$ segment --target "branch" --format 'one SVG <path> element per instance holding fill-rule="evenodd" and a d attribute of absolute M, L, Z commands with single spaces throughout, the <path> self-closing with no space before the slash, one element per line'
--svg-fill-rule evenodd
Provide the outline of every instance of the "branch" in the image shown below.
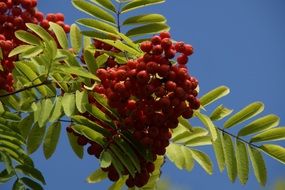
<path fill-rule="evenodd" d="M 259 146 L 258 146 L 243 139 L 238 136 L 235 135 L 228 132 L 221 128 L 217 127 L 216 127 L 218 130 L 226 134 L 230 135 L 230 136 L 239 140 L 249 145 L 250 146 L 254 147 L 258 149 L 259 149 Z"/>
<path fill-rule="evenodd" d="M 22 88 L 22 89 L 17 90 L 13 92 L 2 95 L 0 95 L 0 98 L 5 97 L 19 93 L 30 89 L 38 87 L 44 85 L 52 83 L 49 81 L 43 81 L 43 82 L 38 84 Z"/>

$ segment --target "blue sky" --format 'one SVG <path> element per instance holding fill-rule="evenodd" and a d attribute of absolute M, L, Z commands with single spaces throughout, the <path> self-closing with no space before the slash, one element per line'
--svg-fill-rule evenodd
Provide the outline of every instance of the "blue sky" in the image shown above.
<path fill-rule="evenodd" d="M 241 0 L 237 1 L 223 0 L 182 0 L 176 1 L 166 0 L 165 4 L 144 9 L 145 11 L 163 14 L 168 20 L 173 38 L 179 41 L 182 40 L 193 45 L 196 53 L 191 57 L 189 65 L 190 72 L 199 79 L 202 94 L 220 85 L 228 85 L 231 89 L 231 94 L 219 102 L 233 109 L 237 110 L 254 101 L 258 100 L 265 102 L 266 108 L 263 114 L 275 113 L 281 117 L 281 125 L 285 126 L 285 85 L 284 65 L 285 61 L 285 2 L 281 0 Z M 88 156 L 81 160 L 75 157 L 68 144 L 64 129 L 61 139 L 55 154 L 50 160 L 45 161 L 41 149 L 33 155 L 36 165 L 45 175 L 47 183 L 46 190 L 66 189 L 73 190 L 84 189 L 82 190 L 106 189 L 108 183 L 90 185 L 85 182 L 85 178 L 99 166 L 97 160 Z M 219 173 L 214 156 L 210 148 L 202 148 L 209 153 L 215 165 L 214 174 L 209 177 L 197 164 L 191 173 L 178 170 L 168 162 L 163 167 L 163 177 L 169 179 L 174 184 L 182 187 L 187 190 L 202 190 L 213 189 L 225 190 L 229 189 L 234 190 L 262 190 L 251 173 L 248 185 L 242 187 L 237 180 L 233 185 L 228 179 L 226 173 Z M 39 0 L 39 9 L 44 12 L 62 12 L 66 15 L 67 23 L 71 24 L 78 18 L 85 16 L 73 8 L 69 0 Z M 285 166 L 265 155 L 268 171 L 268 182 L 267 189 L 279 178 L 285 178 Z M 0 189 L 7 190 L 11 188 L 5 185 Z"/>

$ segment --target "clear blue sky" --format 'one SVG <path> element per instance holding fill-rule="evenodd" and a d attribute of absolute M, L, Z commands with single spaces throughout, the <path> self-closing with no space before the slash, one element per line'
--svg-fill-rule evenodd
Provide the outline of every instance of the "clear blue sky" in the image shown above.
<path fill-rule="evenodd" d="M 165 4 L 144 9 L 148 11 L 164 14 L 168 20 L 173 36 L 176 40 L 183 40 L 193 45 L 195 49 L 195 53 L 191 59 L 189 65 L 191 73 L 198 77 L 202 94 L 220 85 L 228 85 L 231 89 L 231 95 L 219 102 L 229 107 L 237 110 L 254 101 L 259 100 L 265 103 L 266 109 L 263 114 L 274 113 L 281 117 L 281 124 L 285 125 L 285 73 L 285 52 L 285 0 L 241 0 L 237 1 L 221 0 L 181 0 L 177 1 L 167 0 Z M 82 161 L 75 157 L 68 144 L 64 130 L 61 140 L 54 156 L 49 161 L 45 160 L 40 149 L 33 157 L 37 166 L 42 170 L 48 184 L 44 189 L 49 190 L 67 189 L 72 190 L 83 190 L 106 189 L 108 183 L 90 185 L 85 182 L 85 177 L 98 167 L 97 160 L 86 156 Z M 168 162 L 164 165 L 163 176 L 171 180 L 172 184 L 178 184 L 186 190 L 205 190 L 209 189 L 230 190 L 256 190 L 263 189 L 258 185 L 252 173 L 247 186 L 241 186 L 237 180 L 233 185 L 229 182 L 226 173 L 219 173 L 214 156 L 210 149 L 206 149 L 213 159 L 215 166 L 213 175 L 209 177 L 197 164 L 191 173 L 178 170 Z M 66 16 L 69 24 L 74 22 L 78 18 L 85 16 L 73 8 L 69 0 L 39 0 L 39 9 L 45 12 L 63 12 Z M 285 178 L 285 166 L 265 156 L 268 169 L 268 183 L 267 190 L 274 183 L 276 178 Z M 1 190 L 8 190 L 8 186 L 0 186 Z"/>

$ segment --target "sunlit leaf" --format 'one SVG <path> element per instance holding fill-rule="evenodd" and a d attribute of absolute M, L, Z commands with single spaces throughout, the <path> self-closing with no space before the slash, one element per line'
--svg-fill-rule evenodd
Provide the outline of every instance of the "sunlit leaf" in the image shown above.
<path fill-rule="evenodd" d="M 259 132 L 264 130 L 272 128 L 278 126 L 280 120 L 278 116 L 271 114 L 260 118 L 252 122 L 244 127 L 239 131 L 238 136 L 244 136 Z"/>
<path fill-rule="evenodd" d="M 249 154 L 252 165 L 254 172 L 255 175 L 258 182 L 263 186 L 265 186 L 267 179 L 267 173 L 265 163 L 263 158 L 261 154 L 258 150 L 254 148 L 249 146 L 248 148 L 249 152 Z"/>
<path fill-rule="evenodd" d="M 18 46 L 12 50 L 9 54 L 9 58 L 10 57 L 20 54 L 29 50 L 33 49 L 35 46 L 31 45 L 20 45 Z"/>
<path fill-rule="evenodd" d="M 33 34 L 32 34 L 29 32 L 23 30 L 19 30 L 15 32 L 15 36 L 20 40 L 23 42 L 28 43 L 26 44 L 37 45 L 41 45 L 41 43 L 42 43 L 40 38 L 39 38 Z"/>
<path fill-rule="evenodd" d="M 224 127 L 227 128 L 229 128 L 242 122 L 249 119 L 262 112 L 264 108 L 264 106 L 262 102 L 254 102 L 247 106 L 243 108 L 243 109 L 236 113 L 232 116 L 224 123 Z"/>
<path fill-rule="evenodd" d="M 260 149 L 261 149 L 270 156 L 275 159 L 284 164 L 285 164 L 285 148 L 278 145 L 270 144 L 265 144 L 260 147 Z"/>
<path fill-rule="evenodd" d="M 65 93 L 62 98 L 62 107 L 64 111 L 65 114 L 69 117 L 73 115 L 75 111 L 75 95 L 72 93 Z"/>
<path fill-rule="evenodd" d="M 40 26 L 36 24 L 31 23 L 27 23 L 26 26 L 32 31 L 40 37 L 45 41 L 48 42 L 48 41 L 52 41 L 54 40 L 52 36 L 43 28 Z"/>
<path fill-rule="evenodd" d="M 162 3 L 166 1 L 164 0 L 136 0 L 132 1 L 123 6 L 121 10 L 121 13 L 123 13 L 136 9 L 143 7 L 152 5 Z"/>
<path fill-rule="evenodd" d="M 242 184 L 246 184 L 248 180 L 249 168 L 249 162 L 248 155 L 245 143 L 238 140 L 236 140 L 236 152 L 237 168 L 237 172 L 239 179 L 241 183 Z"/>
<path fill-rule="evenodd" d="M 113 36 L 116 36 L 118 32 L 116 27 L 115 29 L 115 27 L 111 25 L 98 20 L 93 19 L 89 18 L 85 18 L 77 20 L 78 25 L 79 24 L 87 27 L 104 33 L 109 34 Z"/>
<path fill-rule="evenodd" d="M 110 166 L 112 162 L 112 158 L 109 152 L 105 150 L 105 151 L 102 152 L 100 156 L 100 167 L 102 168 L 106 168 Z"/>
<path fill-rule="evenodd" d="M 63 49 L 68 49 L 68 40 L 65 32 L 63 28 L 61 28 L 63 27 L 55 23 L 51 22 L 49 22 L 50 26 L 50 27 L 53 31 L 54 32 L 57 39 L 60 45 Z"/>
<path fill-rule="evenodd" d="M 56 96 L 56 100 L 55 98 L 53 109 L 49 119 L 50 122 L 52 122 L 56 121 L 61 117 L 62 113 L 62 98 L 63 97 L 59 96 L 57 98 Z"/>
<path fill-rule="evenodd" d="M 232 181 L 230 182 L 234 182 L 237 176 L 237 166 L 235 153 L 234 146 L 232 140 L 232 138 L 227 134 L 223 134 L 222 141 L 223 150 L 224 154 L 226 167 L 229 179 Z"/>
<path fill-rule="evenodd" d="M 191 148 L 191 152 L 194 159 L 208 174 L 212 175 L 213 173 L 213 168 L 212 163 L 208 155 L 198 150 L 192 149 Z"/>
<path fill-rule="evenodd" d="M 130 37 L 141 36 L 148 34 L 153 34 L 158 33 L 164 31 L 168 31 L 170 28 L 167 24 L 163 23 L 151 23 L 153 24 L 148 24 L 141 26 L 139 26 L 135 28 L 130 29 L 126 34 L 126 36 Z"/>
<path fill-rule="evenodd" d="M 59 140 L 61 129 L 61 123 L 59 122 L 55 122 L 57 123 L 54 123 L 50 126 L 49 127 L 47 131 L 46 135 L 44 139 L 43 148 L 45 158 L 48 159 L 52 156 L 56 148 L 57 144 Z"/>
<path fill-rule="evenodd" d="M 51 112 L 53 107 L 53 104 L 51 100 L 49 99 L 45 99 L 41 101 L 41 110 L 39 115 L 40 115 L 39 119 L 38 120 L 39 127 L 41 127 L 45 126 L 48 121 L 48 120 L 50 117 Z"/>
<path fill-rule="evenodd" d="M 186 169 L 186 170 L 190 171 L 193 169 L 194 165 L 194 160 L 191 153 L 190 149 L 184 146 L 179 145 L 172 143 L 167 147 L 166 152 L 166 154 L 170 161 L 171 161 L 175 164 L 177 168 L 182 169 Z"/>
<path fill-rule="evenodd" d="M 226 117 L 232 113 L 233 111 L 233 110 L 226 108 L 222 105 L 218 106 L 212 113 L 211 112 L 210 119 L 214 121 L 216 120 L 220 120 Z"/>
<path fill-rule="evenodd" d="M 82 47 L 82 35 L 80 29 L 76 24 L 72 24 L 71 26 L 70 33 L 70 39 L 72 48 L 75 53 L 79 53 Z"/>
<path fill-rule="evenodd" d="M 89 102 L 88 99 L 88 95 L 86 91 L 76 91 L 76 106 L 79 112 L 82 113 L 86 112 L 86 106 Z"/>
<path fill-rule="evenodd" d="M 94 56 L 95 50 L 93 51 L 89 49 L 85 49 L 84 52 L 84 60 L 86 64 L 88 69 L 91 73 L 95 74 L 97 69 L 98 69 L 97 65 L 96 64 L 95 65 L 96 61 Z"/>
<path fill-rule="evenodd" d="M 214 142 L 217 138 L 217 132 L 215 127 L 213 123 L 209 117 L 197 111 L 196 110 L 195 114 L 202 122 L 209 130 L 211 133 L 211 135 Z"/>
<path fill-rule="evenodd" d="M 230 93 L 230 89 L 228 87 L 224 86 L 220 86 L 216 88 L 207 93 L 200 98 L 200 102 L 202 106 L 206 106 L 223 97 Z"/>
<path fill-rule="evenodd" d="M 96 183 L 100 182 L 106 178 L 107 178 L 107 172 L 105 172 L 100 168 L 98 169 L 87 177 L 87 179 L 86 179 L 88 183 Z"/>
<path fill-rule="evenodd" d="M 72 4 L 78 9 L 92 16 L 99 18 L 99 19 L 113 23 L 116 23 L 114 16 L 110 14 L 94 4 L 86 1 L 78 0 L 72 0 Z"/>
<path fill-rule="evenodd" d="M 111 0 L 90 0 L 93 2 L 100 5 L 105 8 L 115 13 L 116 13 L 116 8 L 112 2 Z"/>
<path fill-rule="evenodd" d="M 212 142 L 214 151 L 215 152 L 215 156 L 217 161 L 220 172 L 222 172 L 224 170 L 225 166 L 225 159 L 222 143 L 222 133 L 218 131 L 217 132 L 217 138 L 216 140 Z"/>
<path fill-rule="evenodd" d="M 251 138 L 250 142 L 255 142 L 272 141 L 277 141 L 284 140 L 285 138 L 285 127 L 281 127 L 283 128 L 276 128 L 270 129 L 256 135 Z"/>
<path fill-rule="evenodd" d="M 143 24 L 154 23 L 158 23 L 162 22 L 162 23 L 166 22 L 166 20 L 164 16 L 159 14 L 141 14 L 143 15 L 139 15 L 127 18 L 123 23 L 123 25 L 132 25 Z"/>

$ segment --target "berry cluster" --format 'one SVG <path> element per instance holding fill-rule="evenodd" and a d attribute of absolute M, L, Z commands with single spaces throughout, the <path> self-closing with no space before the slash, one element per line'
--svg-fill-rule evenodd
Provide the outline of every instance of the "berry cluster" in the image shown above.
<path fill-rule="evenodd" d="M 4 89 L 9 92 L 13 91 L 13 77 L 11 73 L 14 67 L 13 62 L 17 60 L 17 57 L 7 57 L 12 49 L 18 46 L 22 43 L 15 36 L 15 31 L 20 30 L 28 30 L 25 24 L 30 23 L 39 24 L 48 31 L 49 27 L 49 21 L 55 22 L 63 27 L 63 28 L 67 34 L 71 28 L 64 23 L 64 15 L 60 13 L 52 14 L 47 14 L 46 16 L 41 12 L 36 9 L 37 4 L 37 0 L 0 0 L 0 47 L 2 50 L 3 58 L 1 64 L 3 68 L 0 72 L 0 89 Z M 51 31 L 48 32 L 52 33 Z"/>
<path fill-rule="evenodd" d="M 108 101 L 109 106 L 116 109 L 120 116 L 120 121 L 121 130 L 127 130 L 131 132 L 134 138 L 142 144 L 145 148 L 150 150 L 153 155 L 164 155 L 169 144 L 169 140 L 171 137 L 171 129 L 176 128 L 179 122 L 177 118 L 181 116 L 187 119 L 191 118 L 194 110 L 200 108 L 200 103 L 198 98 L 196 88 L 198 84 L 197 79 L 189 75 L 186 65 L 189 56 L 193 53 L 193 49 L 191 45 L 181 42 L 173 43 L 169 32 L 162 32 L 161 34 L 152 37 L 151 41 L 145 41 L 141 43 L 141 50 L 145 52 L 144 56 L 135 60 L 130 60 L 124 65 L 119 65 L 109 66 L 105 68 L 98 69 L 96 74 L 102 82 L 96 86 L 94 90 L 98 93 L 105 95 Z M 141 161 L 141 166 L 142 170 L 136 174 L 134 178 L 130 176 L 126 183 L 130 187 L 136 186 L 141 187 L 147 183 L 151 172 L 154 170 L 153 163 L 148 163 L 145 161 Z M 175 58 L 178 64 L 173 64 L 172 58 Z M 112 168 L 107 171 L 113 174 Z M 110 180 L 118 179 L 109 176 Z"/>

